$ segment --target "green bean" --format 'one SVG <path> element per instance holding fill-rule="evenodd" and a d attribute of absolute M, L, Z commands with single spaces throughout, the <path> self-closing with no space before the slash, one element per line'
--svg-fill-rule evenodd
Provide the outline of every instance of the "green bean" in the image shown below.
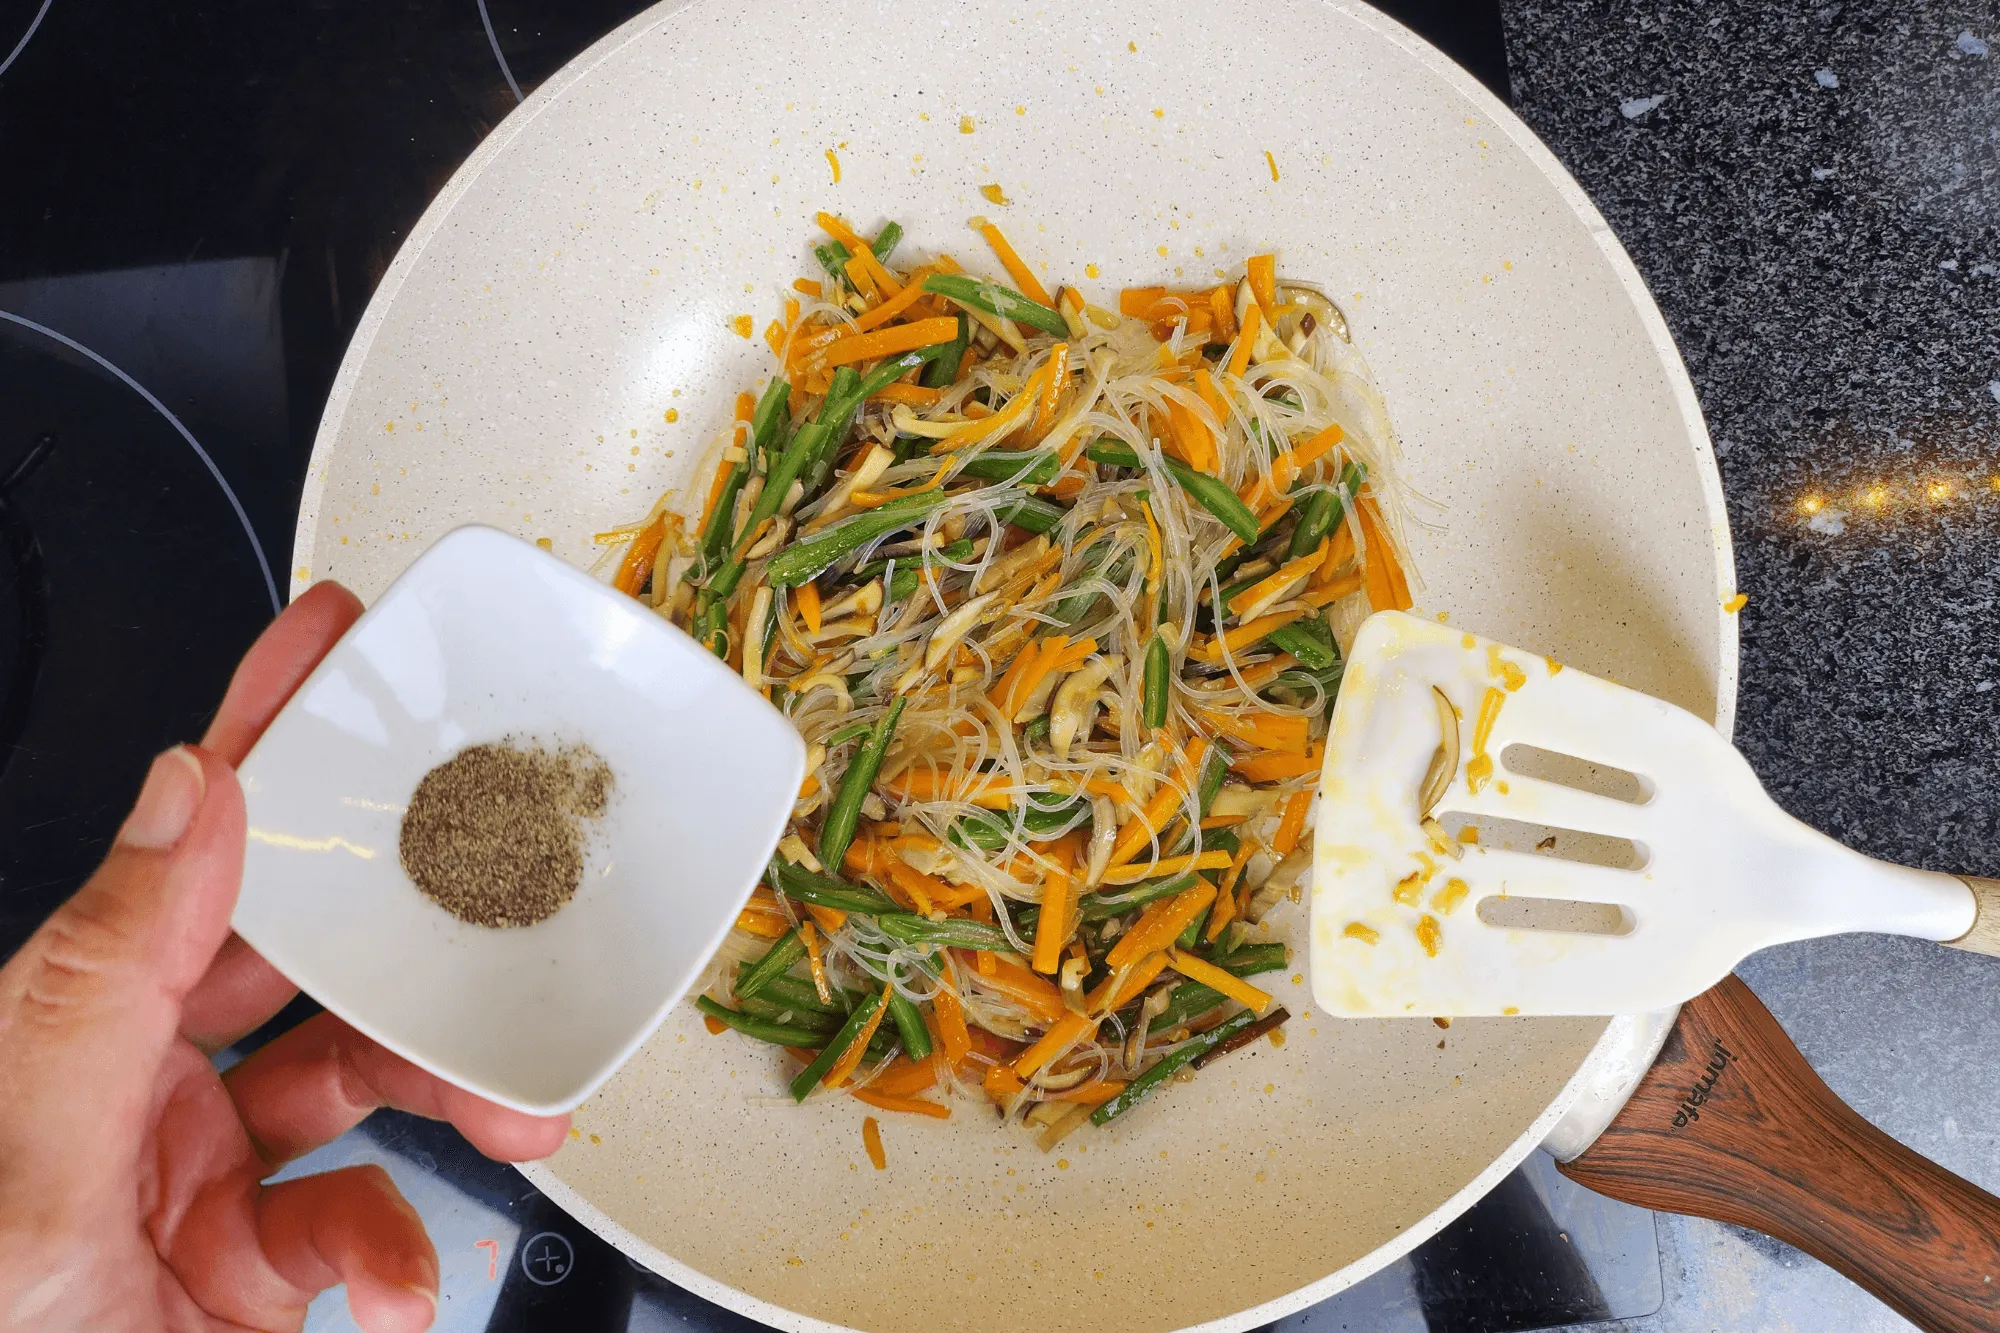
<path fill-rule="evenodd" d="M 1081 623 L 1104 597 L 1104 593 L 1096 589 L 1065 596 L 1050 608 L 1050 614 L 1061 624 L 1071 626 Z M 1109 583 L 1118 584 L 1130 575 L 1133 554 L 1127 550 L 1105 567 L 1102 555 L 1093 561 L 1087 551 L 1083 569 L 1077 581 L 1097 577 L 1100 573 Z M 1093 543 L 1090 550 L 1095 550 L 1100 543 Z"/>
<path fill-rule="evenodd" d="M 824 819 L 818 841 L 818 858 L 823 866 L 840 867 L 854 835 L 863 801 L 873 784 L 898 721 L 907 703 L 907 696 L 897 696 L 869 738 L 856 753 L 843 776 L 839 789 Z"/>
<path fill-rule="evenodd" d="M 807 582 L 870 543 L 898 529 L 912 525 L 948 503 L 950 497 L 942 491 L 931 491 L 902 497 L 849 517 L 807 540 L 786 547 L 770 560 L 765 571 L 768 582 L 775 587 L 788 587 Z"/>
<path fill-rule="evenodd" d="M 1330 530 L 1333 514 L 1340 502 L 1335 492 L 1323 490 L 1313 493 L 1300 508 L 1299 519 L 1293 531 L 1288 550 L 1288 558 L 1295 559 L 1300 558 L 1312 551 Z"/>
<path fill-rule="evenodd" d="M 814 246 L 814 254 L 821 266 L 832 276 L 846 282 L 845 266 L 852 254 L 842 242 L 831 241 Z M 903 237 L 903 228 L 897 223 L 892 221 L 886 224 L 870 244 L 871 251 L 879 262 L 885 262 Z"/>
<path fill-rule="evenodd" d="M 819 1000 L 814 982 L 787 974 L 772 978 L 765 982 L 753 1000 L 782 1005 L 799 1012 L 808 1012 L 843 1020 L 859 997 L 839 988 L 833 988 L 834 1000 L 830 1003 Z"/>
<path fill-rule="evenodd" d="M 1234 975 L 1244 977 L 1283 968 L 1289 962 L 1289 949 L 1284 943 L 1272 941 L 1258 944 L 1241 946 L 1219 957 L 1208 960 Z"/>
<path fill-rule="evenodd" d="M 805 943 L 795 927 L 775 943 L 762 957 L 739 972 L 734 988 L 738 998 L 757 995 L 770 979 L 784 974 L 806 954 Z"/>
<path fill-rule="evenodd" d="M 772 860 L 767 869 L 767 877 L 778 891 L 796 900 L 843 911 L 875 915 L 900 910 L 892 900 L 872 889 L 852 884 L 837 877 L 811 872 L 780 857 Z M 865 747 L 856 757 L 856 765 L 867 752 Z M 824 829 L 821 835 L 822 846 L 827 841 Z M 829 824 L 834 816 L 829 812 Z M 849 774 L 856 770 L 850 765 Z"/>
<path fill-rule="evenodd" d="M 1130 1082 L 1118 1096 L 1098 1107 L 1090 1116 L 1093 1124 L 1101 1127 L 1131 1108 L 1193 1060 L 1255 1020 L 1255 1016 L 1246 1010 L 1179 1048 Z"/>
<path fill-rule="evenodd" d="M 1000 927 L 957 917 L 934 921 L 913 914 L 896 913 L 879 916 L 876 923 L 886 934 L 902 943 L 996 951 L 1011 951 L 1014 947 Z"/>
<path fill-rule="evenodd" d="M 859 1036 L 861 1031 L 882 1007 L 884 997 L 878 992 L 869 995 L 859 1004 L 815 1059 L 791 1083 L 790 1090 L 796 1102 L 803 1102 Z"/>
<path fill-rule="evenodd" d="M 1050 533 L 1063 519 L 1069 511 L 1058 505 L 1035 496 L 1023 496 L 996 506 L 995 514 L 1001 521 L 1038 535 Z"/>
<path fill-rule="evenodd" d="M 1186 493 L 1247 545 L 1256 542 L 1261 531 L 1256 516 L 1226 484 L 1173 458 L 1161 456 L 1160 463 Z M 1096 463 L 1133 469 L 1143 469 L 1144 464 L 1137 452 L 1127 446 L 1101 439 L 1087 448 L 1086 456 Z"/>
<path fill-rule="evenodd" d="M 912 1061 L 923 1060 L 932 1050 L 929 1034 L 917 1005 L 899 992 L 892 991 L 889 1000 L 890 1011 L 889 1015 L 900 1038 L 902 1046 Z"/>
<path fill-rule="evenodd" d="M 1128 888 L 1114 901 L 1106 901 L 1106 896 L 1100 893 L 1084 895 L 1078 902 L 1078 919 L 1082 922 L 1099 921 L 1122 915 L 1156 900 L 1175 895 L 1195 886 L 1196 876 L 1192 873 L 1185 873 L 1163 880 L 1145 883 Z"/>
<path fill-rule="evenodd" d="M 963 563 L 969 560 L 974 552 L 974 543 L 969 539 L 961 539 L 934 550 L 923 553 L 922 560 L 925 565 L 931 565 L 934 560 Z M 896 560 L 878 559 L 859 566 L 854 571 L 854 576 L 864 580 L 880 577 L 894 563 L 899 573 L 907 569 L 915 573 L 912 557 L 904 557 Z"/>
<path fill-rule="evenodd" d="M 1143 677 L 1144 692 L 1143 703 L 1143 717 L 1145 726 L 1150 730 L 1165 726 L 1168 713 L 1171 668 L 1170 649 L 1164 634 L 1156 631 L 1147 647 Z"/>
<path fill-rule="evenodd" d="M 818 429 L 811 454 L 805 463 L 800 477 L 803 497 L 809 498 L 818 495 L 833 470 L 842 443 L 862 402 L 870 391 L 852 366 L 841 366 L 835 370 L 828 393 L 816 418 Z"/>
<path fill-rule="evenodd" d="M 1314 614 L 1281 626 L 1265 637 L 1275 647 L 1296 657 L 1302 665 L 1313 671 L 1327 670 L 1341 663 L 1339 654 L 1324 614 Z"/>
<path fill-rule="evenodd" d="M 1358 494 L 1366 475 L 1366 468 L 1358 462 L 1350 462 L 1340 474 L 1338 490 L 1329 489 L 1315 492 L 1302 507 L 1298 523 L 1294 530 L 1289 549 L 1290 558 L 1297 559 L 1314 550 L 1343 521 L 1348 500 Z"/>
<path fill-rule="evenodd" d="M 749 458 L 764 457 L 768 461 L 777 453 L 782 432 L 790 425 L 788 412 L 790 383 L 774 375 L 754 410 L 751 422 L 751 448 L 746 452 Z"/>
<path fill-rule="evenodd" d="M 725 1007 L 706 996 L 697 997 L 696 1005 L 701 1012 L 752 1038 L 777 1045 L 798 1048 L 811 1048 L 826 1039 L 826 1033 L 803 1026 L 782 1024 Z"/>
<path fill-rule="evenodd" d="M 949 830 L 948 839 L 960 846 L 973 846 L 990 851 L 1006 847 L 1014 825 L 1014 817 L 1008 812 L 979 810 L 962 818 Z M 1087 816 L 1091 806 L 1088 801 L 1071 801 L 1056 807 L 1043 807 L 1029 800 L 1023 820 L 1025 839 L 1035 841 L 1042 841 L 1058 835 L 1081 822 L 1076 818 L 1080 811 Z"/>
<path fill-rule="evenodd" d="M 821 743 L 829 750 L 838 745 L 866 735 L 873 730 L 873 723 L 865 721 L 851 723 L 838 729 L 824 738 Z"/>
<path fill-rule="evenodd" d="M 956 314 L 958 325 L 958 332 L 952 341 L 944 345 L 940 354 L 922 374 L 921 385 L 942 390 L 956 382 L 971 339 L 971 320 L 964 312 Z"/>
<path fill-rule="evenodd" d="M 845 1011 L 838 1009 L 828 1012 L 817 1009 L 803 1009 L 787 1003 L 774 1001 L 763 995 L 739 999 L 739 1011 L 754 1018 L 804 1029 L 818 1033 L 822 1039 L 836 1031 L 845 1017 Z"/>
<path fill-rule="evenodd" d="M 698 612 L 692 627 L 693 637 L 717 656 L 727 658 L 729 645 L 726 624 L 726 608 L 720 600 L 712 600 Z"/>
<path fill-rule="evenodd" d="M 1261 531 L 1257 517 L 1227 485 L 1218 479 L 1189 467 L 1178 460 L 1169 458 L 1162 460 L 1167 469 L 1186 492 L 1246 544 L 1255 543 Z"/>
<path fill-rule="evenodd" d="M 1026 324 L 1059 337 L 1068 336 L 1068 325 L 1059 311 L 1034 301 L 1008 288 L 970 276 L 941 274 L 927 277 L 923 286 L 926 291 L 1003 318 Z"/>
<path fill-rule="evenodd" d="M 1032 485 L 1046 485 L 1055 479 L 1061 462 L 1057 453 L 1051 450 L 1031 450 L 1027 451 L 996 451 L 977 455 L 960 467 L 958 475 L 1025 486 Z"/>

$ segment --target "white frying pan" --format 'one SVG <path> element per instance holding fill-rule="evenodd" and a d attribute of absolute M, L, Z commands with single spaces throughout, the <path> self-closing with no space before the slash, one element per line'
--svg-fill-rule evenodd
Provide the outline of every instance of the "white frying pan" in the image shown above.
<path fill-rule="evenodd" d="M 1730 727 L 1736 668 L 1732 561 L 1719 481 L 1692 391 L 1660 317 L 1604 221 L 1524 125 L 1454 65 L 1372 9 L 1304 0 L 1066 0 L 1062 3 L 709 2 L 640 15 L 563 70 L 495 131 L 433 204 L 376 293 L 337 380 L 316 447 L 298 528 L 293 587 L 333 577 L 371 598 L 426 544 L 462 522 L 494 523 L 589 564 L 592 532 L 642 514 L 661 487 L 687 486 L 741 391 L 769 371 L 766 349 L 732 331 L 734 315 L 769 321 L 789 280 L 807 273 L 813 211 L 903 223 L 912 249 L 978 252 L 967 218 L 993 214 L 1034 267 L 1111 300 L 1118 285 L 1205 280 L 1275 246 L 1284 274 L 1317 279 L 1338 299 L 1386 394 L 1415 488 L 1441 505 L 1412 536 L 1422 610 L 1663 697 Z M 1078 1333 L 1252 1326 L 1332 1295 L 1435 1233 L 1539 1145 L 1581 1095 L 1643 1067 L 1664 1027 L 1630 1019 L 1340 1022 L 1311 1012 L 1302 953 L 1275 989 L 1295 1014 L 1285 1047 L 1256 1046 L 1048 1157 L 971 1104 L 946 1123 L 884 1114 L 888 1170 L 869 1168 L 856 1105 L 774 1106 L 781 1055 L 710 1034 L 686 1008 L 575 1118 L 582 1135 L 530 1178 L 633 1257 L 710 1299 L 789 1330 L 844 1325 L 895 1333 L 1059 1327 Z M 1304 907 L 1268 918 L 1302 949 Z"/>

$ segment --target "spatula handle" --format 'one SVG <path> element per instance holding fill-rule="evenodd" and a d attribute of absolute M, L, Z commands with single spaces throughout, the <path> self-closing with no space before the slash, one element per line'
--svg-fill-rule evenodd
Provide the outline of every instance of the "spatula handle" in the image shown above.
<path fill-rule="evenodd" d="M 1946 942 L 1952 947 L 1992 956 L 2000 956 L 2000 880 L 1960 876 L 1974 895 L 1977 914 L 1972 926 L 1964 935 Z"/>
<path fill-rule="evenodd" d="M 1657 1060 L 1622 1111 L 1595 1143 L 1561 1169 L 1574 1180 L 1609 1196 L 1639 1205 L 1747 1226 L 1790 1243 L 1839 1270 L 1929 1333 L 1991 1333 L 2000 1327 L 2000 1200 L 1925 1159 L 1864 1120 L 1830 1091 L 1748 987 L 1733 975 L 1685 1005 Z"/>

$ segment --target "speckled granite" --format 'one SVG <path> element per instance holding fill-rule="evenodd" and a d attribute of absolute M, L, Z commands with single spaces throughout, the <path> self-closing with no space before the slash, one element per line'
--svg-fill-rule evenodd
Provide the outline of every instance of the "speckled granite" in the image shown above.
<path fill-rule="evenodd" d="M 1855 847 L 1930 868 L 2000 873 L 2000 5 L 1861 0 L 1842 4 L 1515 2 L 1504 6 L 1516 105 L 1595 199 L 1648 281 L 1685 356 L 1722 461 L 1746 610 L 1738 743 L 1784 806 Z M 1741 969 L 1835 1089 L 1891 1133 L 1992 1190 L 2000 1183 L 2000 965 L 1911 942 L 1854 937 L 1769 951 Z M 1840 1278 L 1783 1246 L 1712 1224 L 1659 1219 L 1668 1298 L 1660 1315 L 1621 1326 L 1647 1333 L 1830 1329 L 1861 1333 L 1910 1327 Z"/>

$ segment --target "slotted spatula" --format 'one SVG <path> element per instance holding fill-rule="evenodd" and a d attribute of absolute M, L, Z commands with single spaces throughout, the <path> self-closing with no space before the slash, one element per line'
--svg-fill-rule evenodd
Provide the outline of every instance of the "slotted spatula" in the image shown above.
<path fill-rule="evenodd" d="M 1646 1013 L 1685 1001 L 1715 984 L 1750 952 L 1782 942 L 1857 930 L 1908 935 L 2000 956 L 2000 882 L 1902 868 L 1857 854 L 1780 811 L 1737 751 L 1694 714 L 1536 655 L 1405 614 L 1387 611 L 1365 621 L 1353 645 L 1329 734 L 1316 838 L 1310 965 L 1316 1002 L 1328 1012 L 1356 1017 Z"/>

